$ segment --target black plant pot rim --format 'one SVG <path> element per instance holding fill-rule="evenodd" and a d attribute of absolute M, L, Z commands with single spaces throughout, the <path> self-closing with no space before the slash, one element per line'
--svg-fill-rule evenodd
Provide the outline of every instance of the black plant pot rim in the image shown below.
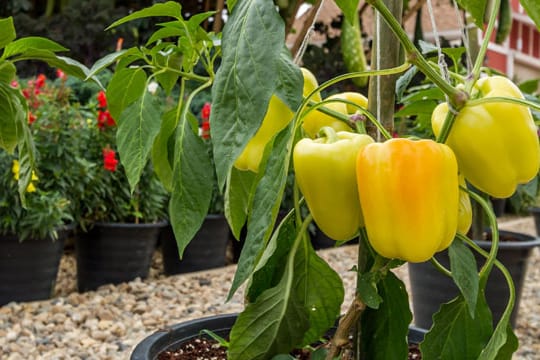
<path fill-rule="evenodd" d="M 513 231 L 499 230 L 499 234 L 502 235 L 514 236 L 524 240 L 514 241 L 499 241 L 499 248 L 503 249 L 532 248 L 533 247 L 540 246 L 540 237 L 536 237 L 532 235 L 527 234 Z M 474 240 L 474 242 L 484 249 L 491 247 L 491 241 L 478 240 Z"/>
<path fill-rule="evenodd" d="M 160 222 L 144 223 L 135 223 L 113 222 L 96 222 L 93 226 L 98 226 L 106 228 L 131 228 L 135 227 L 144 228 L 165 227 L 167 225 L 167 221 L 158 221 Z"/>
<path fill-rule="evenodd" d="M 237 313 L 230 313 L 210 316 L 196 319 L 176 324 L 166 328 L 157 331 L 143 339 L 134 349 L 131 355 L 131 360 L 140 360 L 153 359 L 152 354 L 158 354 L 169 346 L 173 346 L 181 340 L 179 335 L 177 341 L 174 340 L 177 333 L 198 335 L 202 330 L 206 329 L 216 331 L 232 328 L 238 315 Z M 421 342 L 428 330 L 411 325 L 409 327 L 409 341 L 417 344 Z M 183 339 L 187 339 L 186 335 Z"/>

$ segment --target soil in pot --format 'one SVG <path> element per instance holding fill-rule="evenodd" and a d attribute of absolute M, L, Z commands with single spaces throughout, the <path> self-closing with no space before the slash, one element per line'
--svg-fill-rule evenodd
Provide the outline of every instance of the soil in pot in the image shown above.
<path fill-rule="evenodd" d="M 202 359 L 223 360 L 227 360 L 226 348 L 220 345 L 217 341 L 203 337 L 197 337 L 183 344 L 177 349 L 164 351 L 158 355 L 157 360 L 198 360 Z M 421 355 L 419 347 L 417 344 L 409 344 L 409 351 L 408 360 L 421 360 Z M 307 350 L 299 349 L 294 351 L 290 354 L 296 359 L 301 360 L 311 360 L 311 352 Z"/>

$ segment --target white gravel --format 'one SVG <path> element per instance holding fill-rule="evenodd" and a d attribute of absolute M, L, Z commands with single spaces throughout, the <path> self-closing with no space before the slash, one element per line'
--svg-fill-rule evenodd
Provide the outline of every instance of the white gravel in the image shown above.
<path fill-rule="evenodd" d="M 55 295 L 51 300 L 23 303 L 10 303 L 0 308 L 0 359 L 12 360 L 19 359 L 128 359 L 132 348 L 145 337 L 157 329 L 191 319 L 214 314 L 237 312 L 243 308 L 240 292 L 230 302 L 224 303 L 235 269 L 234 265 L 209 271 L 182 275 L 168 276 L 163 275 L 160 253 L 156 252 L 149 278 L 143 281 L 137 280 L 116 286 L 106 285 L 97 290 L 80 294 L 76 292 L 75 258 L 69 251 L 62 259 Z M 520 348 L 514 359 L 540 359 L 540 249 L 535 249 L 528 271 L 516 329 L 520 342 Z M 351 300 L 355 274 L 350 271 L 356 261 L 356 246 L 346 246 L 341 248 L 321 250 L 320 254 L 342 275 L 348 290 L 346 304 Z M 504 222 L 501 227 L 535 234 L 532 217 Z M 400 267 L 397 272 L 408 286 L 407 267 Z"/>

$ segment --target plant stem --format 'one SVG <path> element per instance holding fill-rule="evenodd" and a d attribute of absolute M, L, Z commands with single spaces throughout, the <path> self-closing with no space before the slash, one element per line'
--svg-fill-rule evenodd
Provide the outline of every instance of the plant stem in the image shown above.
<path fill-rule="evenodd" d="M 350 329 L 357 324 L 363 311 L 365 310 L 366 306 L 362 301 L 358 295 L 356 295 L 344 316 L 340 319 L 338 327 L 334 335 L 330 341 L 330 347 L 326 356 L 325 360 L 333 360 L 340 354 L 342 347 L 349 343 L 349 337 Z"/>
<path fill-rule="evenodd" d="M 494 0 L 488 23 L 481 46 L 476 57 L 470 80 L 466 83 L 465 90 L 469 94 L 478 79 L 480 75 L 480 71 L 483 64 L 484 60 L 490 40 L 492 34 L 494 29 L 497 18 L 497 15 L 500 8 L 500 4 L 501 0 Z"/>
<path fill-rule="evenodd" d="M 409 38 L 407 34 L 382 0 L 368 0 L 366 1 L 379 12 L 404 48 L 406 52 L 407 60 L 411 63 L 417 66 L 419 70 L 447 95 L 450 103 L 458 110 L 466 103 L 468 96 L 466 92 L 456 89 L 443 78 L 438 72 L 434 70 Z"/>

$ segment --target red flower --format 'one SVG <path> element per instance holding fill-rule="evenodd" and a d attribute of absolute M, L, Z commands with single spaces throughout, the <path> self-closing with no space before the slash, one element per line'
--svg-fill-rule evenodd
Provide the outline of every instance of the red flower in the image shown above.
<path fill-rule="evenodd" d="M 204 139 L 209 139 L 210 137 L 210 124 L 208 120 L 204 120 L 202 123 L 201 130 L 201 137 Z"/>
<path fill-rule="evenodd" d="M 105 127 L 106 126 L 111 127 L 115 125 L 116 125 L 115 121 L 108 110 L 102 111 L 103 110 L 98 110 L 98 115 L 97 119 L 98 123 L 98 127 L 101 129 Z"/>
<path fill-rule="evenodd" d="M 17 80 L 12 80 L 14 81 L 11 81 L 10 85 L 12 86 L 10 87 L 17 88 L 19 87 L 19 84 Z"/>
<path fill-rule="evenodd" d="M 28 124 L 30 124 L 30 125 L 34 123 L 35 122 L 37 118 L 33 113 L 29 112 L 28 113 Z"/>
<path fill-rule="evenodd" d="M 56 72 L 57 77 L 62 80 L 63 80 L 63 81 L 67 79 L 67 75 L 60 69 L 57 69 Z"/>
<path fill-rule="evenodd" d="M 43 87 L 45 85 L 46 77 L 44 74 L 39 74 L 37 77 L 35 84 L 38 89 Z"/>
<path fill-rule="evenodd" d="M 118 161 L 116 158 L 116 152 L 113 150 L 108 148 L 104 148 L 103 151 L 104 168 L 109 171 L 113 172 L 116 171 L 117 167 Z"/>
<path fill-rule="evenodd" d="M 22 93 L 23 95 L 26 99 L 30 99 L 30 90 L 27 88 L 26 88 L 22 90 Z"/>
<path fill-rule="evenodd" d="M 210 116 L 211 108 L 211 104 L 208 102 L 206 102 L 203 106 L 201 110 L 201 118 L 204 120 L 208 120 Z"/>
<path fill-rule="evenodd" d="M 100 107 L 102 108 L 106 108 L 107 106 L 107 101 L 105 92 L 101 90 L 101 91 L 98 92 L 97 97 L 98 102 Z"/>

